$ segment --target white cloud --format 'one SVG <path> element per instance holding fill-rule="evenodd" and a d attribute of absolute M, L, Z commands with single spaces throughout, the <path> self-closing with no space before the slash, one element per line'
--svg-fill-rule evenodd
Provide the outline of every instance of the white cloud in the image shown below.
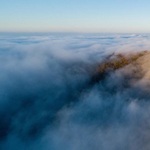
<path fill-rule="evenodd" d="M 0 49 L 0 110 L 0 129 L 0 138 L 2 142 L 0 144 L 0 149 L 4 150 L 21 150 L 26 149 L 31 150 L 35 149 L 42 150 L 81 150 L 85 149 L 88 150 L 94 149 L 113 150 L 122 150 L 126 149 L 137 150 L 148 150 L 150 146 L 148 142 L 149 138 L 149 126 L 150 104 L 149 99 L 150 97 L 148 85 L 149 81 L 144 78 L 136 81 L 132 78 L 126 78 L 132 75 L 131 71 L 135 66 L 126 67 L 110 74 L 102 81 L 93 85 L 89 85 L 91 74 L 89 71 L 97 62 L 101 62 L 105 57 L 114 52 L 121 53 L 149 50 L 150 42 L 149 44 L 150 35 L 128 34 L 95 35 L 79 34 L 73 35 L 56 35 L 34 36 L 30 35 L 5 37 L 1 36 Z M 146 73 L 149 73 L 149 69 L 146 65 Z M 144 62 L 143 65 L 148 63 Z"/>

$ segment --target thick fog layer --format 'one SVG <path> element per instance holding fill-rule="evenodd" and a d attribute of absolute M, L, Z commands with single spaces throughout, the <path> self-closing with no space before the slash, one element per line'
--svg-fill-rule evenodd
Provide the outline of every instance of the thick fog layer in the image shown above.
<path fill-rule="evenodd" d="M 0 128 L 0 149 L 3 150 L 150 150 L 150 70 L 150 54 L 138 61 L 142 73 L 139 78 L 137 74 L 133 74 L 133 70 L 137 70 L 137 66 L 131 64 L 108 74 L 104 79 L 91 85 L 89 84 L 96 65 L 97 63 L 101 63 L 107 56 L 113 53 L 132 53 L 146 50 L 150 50 L 150 35 L 146 34 L 113 34 L 109 35 L 103 34 L 86 34 L 82 35 L 76 34 L 68 34 L 26 35 L 4 34 L 0 36 Z"/>

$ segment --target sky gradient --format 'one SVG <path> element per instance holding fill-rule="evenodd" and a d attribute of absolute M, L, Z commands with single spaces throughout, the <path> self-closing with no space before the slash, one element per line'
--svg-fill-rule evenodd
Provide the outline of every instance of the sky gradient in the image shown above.
<path fill-rule="evenodd" d="M 131 33 L 150 33 L 150 21 L 149 17 L 150 11 L 150 1 L 146 0 L 112 0 L 71 0 L 44 0 L 46 1 L 38 0 L 28 0 L 24 1 L 16 0 L 0 0 L 0 32 L 95 32 L 97 33 L 102 32 Z"/>

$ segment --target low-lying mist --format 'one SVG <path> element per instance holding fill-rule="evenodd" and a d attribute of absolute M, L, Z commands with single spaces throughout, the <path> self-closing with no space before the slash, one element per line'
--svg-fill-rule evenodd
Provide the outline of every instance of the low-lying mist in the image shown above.
<path fill-rule="evenodd" d="M 0 115 L 0 149 L 3 150 L 150 150 L 150 56 L 150 42 L 150 35 L 134 34 L 130 34 L 122 35 L 118 34 L 106 35 L 72 35 L 43 35 L 38 36 L 28 35 L 14 35 L 0 36 Z M 121 55 L 121 61 L 118 61 L 116 57 Z M 132 58 L 131 62 L 131 56 L 137 56 L 137 54 L 140 56 Z M 118 67 L 118 62 L 124 63 Z M 93 80 L 96 74 L 97 80 Z M 123 58 L 126 57 L 126 62 Z M 103 66 L 107 69 L 102 69 Z"/>

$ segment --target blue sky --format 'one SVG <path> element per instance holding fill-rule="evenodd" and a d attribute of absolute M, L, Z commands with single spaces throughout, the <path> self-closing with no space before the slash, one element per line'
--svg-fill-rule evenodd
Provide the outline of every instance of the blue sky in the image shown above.
<path fill-rule="evenodd" d="M 27 1 L 19 0 L 0 0 L 0 31 L 3 32 L 103 32 L 107 32 L 132 33 L 130 32 L 146 33 L 146 32 L 150 33 L 150 21 L 149 17 L 150 11 L 150 1 L 146 0 L 25 0 Z"/>

